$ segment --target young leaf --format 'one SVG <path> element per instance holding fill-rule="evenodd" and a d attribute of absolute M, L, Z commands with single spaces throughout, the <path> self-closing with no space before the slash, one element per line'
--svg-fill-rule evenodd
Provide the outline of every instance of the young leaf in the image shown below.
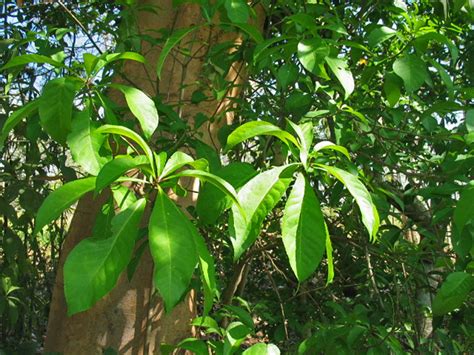
<path fill-rule="evenodd" d="M 43 55 L 35 54 L 28 54 L 14 57 L 6 64 L 0 68 L 0 71 L 19 66 L 22 66 L 26 64 L 32 63 L 49 64 L 55 67 L 59 67 L 63 66 L 63 64 L 49 57 Z"/>
<path fill-rule="evenodd" d="M 185 37 L 190 33 L 195 30 L 201 26 L 193 26 L 188 28 L 183 28 L 176 31 L 169 37 L 165 43 L 163 48 L 158 59 L 157 66 L 157 75 L 160 80 L 161 78 L 161 72 L 167 57 L 173 48 Z"/>
<path fill-rule="evenodd" d="M 153 173 L 155 176 L 155 169 L 154 156 L 153 152 L 143 138 L 133 131 L 128 128 L 123 126 L 113 125 L 103 125 L 96 130 L 97 133 L 108 134 L 117 134 L 124 137 L 128 138 L 132 140 L 140 146 L 144 152 L 152 168 Z"/>
<path fill-rule="evenodd" d="M 324 253 L 327 234 L 327 230 L 319 202 L 313 189 L 302 173 L 299 173 L 286 203 L 282 220 L 282 238 L 286 253 L 290 261 L 290 265 L 298 280 L 301 282 L 308 278 L 316 269 L 320 262 Z"/>
<path fill-rule="evenodd" d="M 111 86 L 121 91 L 125 96 L 126 101 L 132 113 L 138 120 L 144 134 L 145 138 L 150 138 L 153 134 L 158 126 L 159 122 L 159 118 L 157 109 L 153 100 L 140 90 L 132 87 L 116 84 L 112 84 Z"/>
<path fill-rule="evenodd" d="M 86 193 L 92 191 L 95 186 L 96 177 L 90 177 L 82 179 L 69 182 L 60 187 L 47 196 L 47 197 L 43 202 L 37 213 L 35 227 L 33 234 L 36 235 L 45 226 L 53 221 L 60 216 L 62 212 L 73 204 Z"/>
<path fill-rule="evenodd" d="M 68 315 L 72 315 L 90 308 L 100 299 L 113 289 L 121 273 L 125 269 L 131 258 L 140 221 L 146 205 L 146 199 L 142 198 L 127 209 L 114 216 L 111 223 L 111 236 L 107 238 L 101 238 L 97 237 L 84 239 L 71 251 L 64 265 L 64 289 L 68 310 Z"/>
<path fill-rule="evenodd" d="M 326 57 L 325 60 L 331 70 L 342 85 L 345 92 L 345 99 L 347 99 L 354 90 L 354 80 L 351 71 L 347 68 L 347 64 L 344 60 L 337 58 Z"/>
<path fill-rule="evenodd" d="M 99 192 L 116 180 L 125 173 L 130 170 L 139 167 L 139 166 L 149 164 L 147 157 L 142 155 L 134 157 L 126 156 L 116 158 L 110 161 L 104 165 L 97 176 L 95 189 L 97 193 Z"/>
<path fill-rule="evenodd" d="M 318 166 L 325 170 L 344 184 L 354 198 L 360 209 L 363 223 L 368 231 L 371 240 L 375 240 L 379 225 L 379 218 L 378 213 L 372 201 L 370 194 L 362 183 L 357 177 L 346 171 L 335 167 L 331 167 L 326 165 L 318 164 Z"/>
<path fill-rule="evenodd" d="M 298 147 L 299 145 L 296 139 L 291 134 L 268 122 L 262 121 L 251 121 L 240 126 L 236 129 L 228 136 L 227 141 L 226 150 L 229 150 L 236 145 L 246 140 L 254 137 L 260 135 L 267 135 L 274 136 L 278 138 L 288 145 L 288 142 L 292 142 Z"/>
<path fill-rule="evenodd" d="M 102 167 L 109 159 L 100 155 L 100 150 L 105 140 L 105 136 L 95 133 L 96 128 L 91 120 L 90 111 L 87 109 L 77 113 L 73 119 L 71 131 L 67 138 L 67 143 L 71 151 L 72 156 L 74 160 L 83 167 L 85 171 L 92 175 L 97 175 Z"/>
<path fill-rule="evenodd" d="M 9 116 L 2 127 L 0 138 L 0 150 L 3 146 L 5 141 L 8 136 L 9 132 L 24 118 L 29 116 L 37 110 L 39 106 L 40 102 L 39 100 L 35 100 L 26 104 L 18 109 Z"/>
<path fill-rule="evenodd" d="M 204 184 L 200 190 L 196 206 L 196 211 L 203 223 L 209 225 L 214 224 L 219 217 L 225 210 L 231 206 L 232 200 L 216 187 L 211 184 Z M 234 162 L 216 171 L 215 174 L 231 184 L 236 189 L 240 187 L 257 174 L 255 170 L 250 164 L 238 162 Z"/>
<path fill-rule="evenodd" d="M 433 300 L 432 308 L 433 310 L 433 314 L 437 316 L 443 315 L 452 311 L 455 309 L 460 307 L 469 294 L 474 288 L 474 277 L 468 273 L 462 272 L 454 272 L 449 274 Z"/>
<path fill-rule="evenodd" d="M 420 88 L 423 83 L 430 78 L 426 68 L 426 63 L 417 56 L 413 54 L 410 54 L 396 60 L 393 64 L 393 70 L 403 81 L 407 92 L 411 93 L 415 91 Z"/>
<path fill-rule="evenodd" d="M 149 224 L 149 240 L 151 252 L 155 265 L 154 282 L 164 301 L 166 312 L 171 311 L 175 305 L 179 302 L 187 289 L 194 270 L 198 262 L 198 253 L 196 249 L 195 240 L 198 233 L 195 227 L 177 206 L 168 197 L 162 189 L 159 189 L 150 219 Z"/>
<path fill-rule="evenodd" d="M 314 135 L 313 130 L 313 124 L 310 122 L 306 122 L 298 125 L 288 120 L 288 122 L 296 133 L 298 137 L 301 148 L 300 149 L 300 159 L 304 166 L 306 166 L 309 153 L 310 153 L 310 147 L 312 143 Z"/>
<path fill-rule="evenodd" d="M 238 198 L 240 202 L 245 208 L 245 216 L 234 206 L 232 206 L 232 222 L 229 223 L 231 240 L 234 250 L 234 260 L 237 260 L 243 253 L 257 238 L 260 233 L 263 221 L 268 214 L 278 202 L 283 195 L 291 181 L 291 177 L 279 177 L 290 166 L 285 166 L 274 168 L 259 174 L 244 185 L 240 190 L 238 194 Z"/>
<path fill-rule="evenodd" d="M 71 123 L 74 98 L 79 87 L 79 82 L 77 79 L 68 77 L 63 77 L 49 81 L 44 87 L 42 95 L 40 98 L 39 113 L 42 126 L 49 135 L 59 143 L 64 144 L 67 136 L 71 130 Z"/>

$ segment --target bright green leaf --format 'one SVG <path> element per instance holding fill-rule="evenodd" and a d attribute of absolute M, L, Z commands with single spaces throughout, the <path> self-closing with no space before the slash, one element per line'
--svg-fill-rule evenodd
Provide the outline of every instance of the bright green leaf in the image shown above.
<path fill-rule="evenodd" d="M 116 84 L 112 84 L 113 87 L 121 91 L 125 96 L 126 101 L 132 113 L 138 120 L 144 134 L 145 138 L 150 138 L 153 134 L 158 126 L 159 122 L 159 118 L 157 109 L 153 100 L 140 90 L 132 87 Z"/>
<path fill-rule="evenodd" d="M 279 177 L 290 166 L 282 166 L 263 172 L 256 176 L 244 185 L 240 190 L 237 197 L 245 208 L 245 213 L 244 217 L 236 207 L 232 206 L 232 221 L 229 223 L 231 240 L 234 250 L 234 260 L 238 259 L 248 247 L 252 245 L 260 233 L 264 219 L 279 201 L 283 195 L 291 181 L 291 177 Z"/>
<path fill-rule="evenodd" d="M 259 343 L 253 345 L 242 353 L 244 355 L 280 355 L 280 351 L 278 347 L 273 344 Z"/>
<path fill-rule="evenodd" d="M 235 23 L 247 23 L 249 18 L 249 8 L 245 0 L 225 0 L 224 5 L 228 16 L 231 21 Z"/>
<path fill-rule="evenodd" d="M 63 66 L 63 64 L 49 57 L 43 55 L 35 54 L 28 54 L 14 57 L 0 69 L 0 71 L 19 66 L 22 66 L 26 64 L 33 63 L 45 64 L 49 64 L 55 67 L 59 67 Z"/>
<path fill-rule="evenodd" d="M 426 63 L 417 56 L 413 54 L 405 55 L 404 57 L 396 59 L 393 65 L 393 70 L 403 81 L 407 92 L 411 93 L 419 89 L 424 82 L 430 79 L 429 75 L 426 68 Z"/>
<path fill-rule="evenodd" d="M 144 211 L 146 203 L 146 199 L 141 199 L 127 209 L 114 216 L 111 222 L 111 236 L 107 238 L 97 237 L 84 239 L 71 251 L 66 260 L 64 267 L 64 289 L 68 310 L 68 315 L 72 315 L 90 308 L 100 299 L 113 289 L 120 275 L 131 259 L 140 221 Z"/>
<path fill-rule="evenodd" d="M 289 133 L 270 123 L 263 121 L 252 121 L 244 124 L 240 126 L 236 129 L 228 136 L 227 141 L 226 150 L 229 150 L 236 145 L 246 140 L 254 137 L 260 135 L 269 135 L 277 137 L 285 143 L 291 142 L 298 146 L 297 140 Z"/>
<path fill-rule="evenodd" d="M 199 237 L 196 228 L 177 206 L 168 197 L 163 190 L 159 189 L 150 219 L 149 224 L 149 240 L 151 253 L 155 264 L 154 282 L 164 301 L 166 311 L 170 312 L 183 296 L 188 287 L 195 268 L 198 262 L 198 255 L 194 240 Z"/>
<path fill-rule="evenodd" d="M 343 59 L 327 57 L 325 59 L 329 67 L 341 84 L 345 92 L 345 99 L 347 99 L 354 90 L 354 80 L 351 72 L 348 68 L 347 63 Z"/>
<path fill-rule="evenodd" d="M 126 156 L 118 157 L 110 161 L 104 165 L 97 176 L 95 189 L 97 193 L 115 181 L 121 176 L 130 170 L 149 163 L 145 156 L 138 156 L 134 157 Z"/>
<path fill-rule="evenodd" d="M 322 168 L 332 175 L 344 184 L 356 201 L 361 212 L 363 222 L 369 233 L 371 240 L 375 240 L 379 225 L 379 218 L 378 213 L 372 201 L 370 194 L 362 183 L 357 177 L 346 171 L 335 167 L 331 167 L 326 165 L 318 164 L 318 166 Z"/>
<path fill-rule="evenodd" d="M 310 39 L 303 40 L 298 43 L 297 52 L 299 60 L 305 69 L 314 74 L 319 75 L 321 71 L 320 67 L 323 63 L 325 59 L 329 54 L 329 48 L 326 43 L 322 40 L 318 38 Z"/>
<path fill-rule="evenodd" d="M 286 253 L 290 261 L 290 265 L 298 280 L 301 282 L 308 278 L 316 269 L 320 262 L 324 253 L 327 234 L 327 230 L 319 201 L 308 181 L 301 172 L 299 173 L 286 203 L 282 220 L 282 238 Z"/>

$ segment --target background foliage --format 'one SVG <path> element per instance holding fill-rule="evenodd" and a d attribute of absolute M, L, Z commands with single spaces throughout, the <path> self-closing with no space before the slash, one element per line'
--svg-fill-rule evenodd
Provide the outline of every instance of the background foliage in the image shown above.
<path fill-rule="evenodd" d="M 102 175 L 103 189 L 130 168 L 139 166 L 150 181 L 159 176 L 163 188 L 173 188 L 178 195 L 186 192 L 170 177 L 187 164 L 189 174 L 207 179 L 195 209 L 189 209 L 193 222 L 184 217 L 185 230 L 173 235 L 202 235 L 216 263 L 217 287 L 207 280 L 202 268 L 189 287 L 204 288 L 200 307 L 204 316 L 194 321 L 202 329 L 202 340 L 189 340 L 180 345 L 198 352 L 206 340 L 215 351 L 241 351 L 257 341 L 276 344 L 283 353 L 351 353 L 354 349 L 366 353 L 463 353 L 472 348 L 473 226 L 472 220 L 474 143 L 472 7 L 468 1 L 351 1 L 263 1 L 252 5 L 265 7 L 266 20 L 262 34 L 251 22 L 254 12 L 244 1 L 216 1 L 198 1 L 204 18 L 219 18 L 223 31 L 242 31 L 245 41 L 230 54 L 231 42 L 213 46 L 206 54 L 202 82 L 197 83 L 191 101 L 167 106 L 161 93 L 150 99 L 134 89 L 133 78 L 123 78 L 127 86 L 111 84 L 113 75 L 120 75 L 124 60 L 142 61 L 142 41 L 164 48 L 162 53 L 173 53 L 194 29 L 168 33 L 140 34 L 135 25 L 140 11 L 160 11 L 129 2 L 105 1 L 38 3 L 20 7 L 9 1 L 4 1 L 2 22 L 5 34 L 0 43 L 2 62 L 2 143 L 0 212 L 2 217 L 0 306 L 2 347 L 7 351 L 33 352 L 41 348 L 58 258 L 71 212 L 36 213 L 52 189 L 90 174 L 95 175 L 118 158 L 113 145 L 106 144 L 103 133 L 113 134 L 111 126 L 134 127 L 123 115 L 130 110 L 140 123 L 144 146 L 136 136 L 126 138 L 163 155 L 133 156 L 117 176 L 117 167 Z M 249 78 L 235 102 L 235 124 L 220 130 L 218 138 L 226 149 L 220 152 L 200 142 L 199 125 L 219 117 L 196 116 L 194 125 L 180 117 L 180 105 L 195 105 L 204 100 L 223 100 L 232 84 L 224 80 L 231 65 L 237 61 L 244 63 Z M 251 230 L 239 218 L 239 209 L 223 192 L 233 195 L 233 188 L 214 176 L 227 180 L 238 191 L 237 198 L 247 208 L 263 188 L 245 184 L 271 172 L 272 167 L 303 162 L 286 175 L 275 175 L 273 197 L 259 213 Z M 120 221 L 136 218 L 144 202 L 125 200 L 126 210 L 114 216 L 107 204 L 94 233 L 109 233 L 113 237 L 95 241 L 108 248 L 112 240 L 123 241 Z M 163 230 L 161 211 L 172 211 L 176 221 L 183 216 L 154 184 L 146 192 L 157 191 L 156 223 L 150 224 L 150 250 Z M 164 290 L 158 275 L 155 282 L 170 308 L 188 288 L 187 283 Z M 325 244 L 312 244 L 313 238 L 325 221 L 332 244 L 333 266 Z M 294 230 L 287 202 L 296 200 L 299 187 L 304 204 Z M 377 234 L 372 210 L 363 209 L 361 181 L 371 194 L 364 201 L 374 201 L 381 222 Z M 293 235 L 301 238 L 309 257 L 293 258 L 288 244 Z M 181 271 L 191 279 L 198 258 L 208 260 L 196 236 L 198 254 Z M 77 153 L 83 125 L 87 128 L 93 150 Z M 70 313 L 89 308 L 97 299 L 71 299 Z M 122 92 L 129 107 L 119 107 L 107 99 L 111 89 Z M 85 244 L 70 262 L 73 272 L 89 254 Z M 92 294 L 106 294 L 114 283 L 96 285 Z M 72 120 L 61 126 L 53 119 L 59 110 Z M 193 157 L 173 153 L 184 148 L 196 150 Z M 154 261 L 163 268 L 170 264 L 157 254 Z M 219 297 L 213 306 L 208 301 L 214 289 Z M 83 189 L 100 189 L 98 179 Z M 295 183 L 290 177 L 297 168 L 300 172 Z M 255 125 L 256 120 L 268 122 L 266 127 Z M 160 121 L 158 127 L 152 123 L 156 114 Z"/>

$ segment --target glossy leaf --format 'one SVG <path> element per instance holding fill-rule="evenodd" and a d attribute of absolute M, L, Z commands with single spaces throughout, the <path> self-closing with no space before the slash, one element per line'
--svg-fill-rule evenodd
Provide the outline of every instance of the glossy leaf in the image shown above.
<path fill-rule="evenodd" d="M 354 198 L 360 209 L 362 217 L 362 221 L 368 231 L 371 240 L 375 240 L 379 225 L 379 216 L 371 197 L 366 188 L 358 178 L 347 171 L 334 167 L 318 164 L 318 166 L 322 168 L 332 175 L 344 184 Z"/>
<path fill-rule="evenodd" d="M 269 343 L 271 344 L 262 343 L 258 343 L 253 345 L 242 353 L 244 355 L 280 355 L 280 351 L 278 347 L 276 345 Z"/>
<path fill-rule="evenodd" d="M 144 156 L 131 157 L 129 156 L 124 156 L 122 157 L 118 157 L 110 161 L 104 165 L 97 176 L 95 189 L 97 193 L 104 189 L 128 171 L 143 165 L 149 164 L 148 159 Z"/>
<path fill-rule="evenodd" d="M 325 58 L 329 55 L 329 48 L 325 42 L 320 39 L 317 38 L 313 39 L 309 39 L 298 42 L 298 58 L 301 63 L 305 69 L 314 74 L 319 75 L 321 70 L 320 67 L 324 62 Z"/>
<path fill-rule="evenodd" d="M 169 198 L 162 189 L 159 189 L 150 219 L 149 224 L 149 240 L 151 253 L 155 264 L 154 282 L 164 301 L 166 312 L 171 311 L 184 295 L 187 289 L 199 258 L 195 242 L 196 238 L 199 238 L 198 233 L 195 227 L 178 207 Z"/>
<path fill-rule="evenodd" d="M 68 310 L 68 315 L 72 315 L 90 308 L 100 299 L 113 289 L 120 275 L 131 259 L 140 221 L 144 211 L 146 203 L 146 199 L 141 199 L 127 209 L 114 216 L 111 222 L 111 236 L 107 238 L 87 238 L 83 240 L 70 252 L 64 266 L 64 289 Z"/>
<path fill-rule="evenodd" d="M 433 314 L 437 316 L 443 315 L 452 311 L 461 306 L 469 294 L 474 288 L 474 277 L 470 274 L 463 272 L 454 272 L 449 274 L 441 286 L 432 303 Z"/>
<path fill-rule="evenodd" d="M 108 160 L 108 158 L 100 155 L 100 150 L 106 138 L 102 135 L 96 133 L 96 126 L 91 120 L 90 113 L 88 109 L 77 113 L 72 122 L 71 132 L 67 138 L 67 143 L 71 151 L 74 161 L 81 165 L 84 170 L 90 174 L 97 175 L 102 167 Z"/>
<path fill-rule="evenodd" d="M 327 57 L 325 59 L 329 67 L 341 84 L 344 90 L 345 94 L 345 100 L 349 97 L 354 90 L 355 85 L 354 84 L 354 80 L 351 72 L 348 68 L 347 63 L 343 59 Z"/>
<path fill-rule="evenodd" d="M 232 220 L 229 225 L 231 241 L 234 249 L 234 260 L 237 260 L 255 241 L 260 233 L 264 219 L 280 200 L 291 181 L 291 177 L 283 177 L 279 176 L 290 166 L 282 166 L 263 172 L 256 176 L 244 185 L 240 190 L 238 194 L 238 198 L 245 209 L 243 214 L 234 206 L 232 206 Z"/>
<path fill-rule="evenodd" d="M 194 160 L 190 155 L 180 151 L 177 151 L 167 160 L 162 171 L 160 175 L 163 178 L 169 175 L 175 171 L 195 161 Z"/>
<path fill-rule="evenodd" d="M 401 58 L 396 59 L 393 65 L 393 69 L 395 73 L 403 80 L 405 88 L 408 93 L 411 93 L 419 89 L 424 82 L 430 78 L 426 68 L 426 64 L 417 56 L 413 54 L 405 56 Z"/>
<path fill-rule="evenodd" d="M 140 90 L 133 87 L 126 86 L 124 85 L 114 84 L 111 86 L 121 91 L 125 96 L 126 101 L 132 113 L 138 120 L 144 134 L 145 138 L 150 138 L 158 127 L 159 121 L 158 111 L 152 99 Z"/>
<path fill-rule="evenodd" d="M 155 173 L 155 169 L 154 156 L 153 152 L 143 138 L 133 131 L 128 128 L 123 126 L 113 125 L 103 125 L 96 130 L 97 133 L 108 134 L 117 134 L 123 137 L 129 138 L 135 142 L 142 149 L 146 156 L 149 162 L 153 172 Z"/>
<path fill-rule="evenodd" d="M 327 230 L 319 201 L 308 181 L 301 172 L 299 173 L 286 203 L 282 220 L 282 238 L 286 253 L 289 259 L 290 265 L 298 280 L 301 282 L 307 279 L 315 271 L 321 260 L 324 253 L 327 234 Z"/>
<path fill-rule="evenodd" d="M 228 136 L 227 141 L 226 150 L 229 150 L 236 145 L 248 139 L 261 135 L 268 135 L 276 137 L 283 141 L 287 145 L 289 141 L 298 146 L 298 142 L 291 134 L 268 122 L 262 121 L 251 121 L 240 126 L 236 129 Z"/>
<path fill-rule="evenodd" d="M 346 148 L 339 145 L 337 145 L 329 141 L 321 141 L 316 144 L 313 149 L 313 152 L 318 152 L 322 150 L 331 150 L 340 152 L 350 160 L 351 158 L 349 153 Z"/>
<path fill-rule="evenodd" d="M 21 122 L 21 120 L 29 116 L 39 109 L 40 100 L 35 100 L 30 102 L 19 108 L 11 114 L 5 122 L 2 127 L 0 138 L 0 148 L 2 148 L 7 137 L 11 130 L 13 130 L 15 126 Z"/>
<path fill-rule="evenodd" d="M 87 178 L 81 179 L 69 182 L 50 193 L 43 202 L 37 213 L 34 234 L 35 236 L 45 226 L 53 221 L 60 216 L 62 212 L 71 206 L 85 194 L 93 190 L 95 186 L 96 177 L 89 177 Z"/>
<path fill-rule="evenodd" d="M 242 0 L 225 0 L 224 5 L 228 16 L 231 21 L 235 23 L 247 23 L 249 16 L 249 9 L 246 1 Z"/>
<path fill-rule="evenodd" d="M 63 77 L 49 81 L 44 87 L 42 95 L 40 98 L 39 111 L 41 125 L 50 136 L 58 142 L 64 145 L 67 137 L 71 130 L 71 125 L 73 105 L 73 101 L 79 86 L 76 78 Z"/>
<path fill-rule="evenodd" d="M 13 57 L 10 61 L 0 68 L 0 72 L 1 71 L 15 67 L 25 65 L 30 63 L 49 64 L 55 67 L 59 67 L 63 66 L 63 64 L 49 57 L 43 55 L 37 54 L 27 54 L 24 55 Z"/>

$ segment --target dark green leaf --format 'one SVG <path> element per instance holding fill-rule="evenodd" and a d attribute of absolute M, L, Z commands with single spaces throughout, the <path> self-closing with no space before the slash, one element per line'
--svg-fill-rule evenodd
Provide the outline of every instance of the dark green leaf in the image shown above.
<path fill-rule="evenodd" d="M 79 86 L 78 80 L 74 78 L 64 77 L 49 81 L 44 87 L 42 95 L 40 98 L 39 111 L 40 119 L 42 126 L 49 135 L 58 142 L 62 144 L 66 143 L 66 139 L 71 130 L 71 125 L 73 105 L 73 101 Z"/>
<path fill-rule="evenodd" d="M 430 78 L 426 68 L 426 64 L 417 56 L 413 54 L 410 54 L 396 60 L 393 64 L 393 69 L 396 74 L 401 77 L 404 83 L 406 91 L 410 94 L 420 88 L 422 84 Z"/>
<path fill-rule="evenodd" d="M 18 109 L 9 116 L 2 127 L 0 138 L 0 150 L 3 146 L 5 141 L 8 136 L 9 132 L 24 118 L 28 117 L 38 109 L 40 102 L 39 100 L 35 100 L 26 104 Z"/>
<path fill-rule="evenodd" d="M 439 316 L 450 312 L 461 306 L 469 294 L 474 288 L 474 277 L 468 273 L 462 272 L 454 272 L 449 274 L 441 286 L 433 301 L 432 307 L 434 315 Z"/>
<path fill-rule="evenodd" d="M 401 83 L 402 85 L 400 78 L 396 75 L 391 73 L 387 73 L 385 76 L 384 86 L 383 87 L 386 99 L 391 107 L 395 106 L 398 102 L 400 98 L 401 92 Z"/>
<path fill-rule="evenodd" d="M 228 16 L 231 21 L 235 23 L 247 23 L 249 16 L 249 9 L 246 1 L 242 0 L 225 0 L 224 5 Z"/>
<path fill-rule="evenodd" d="M 385 26 L 380 26 L 371 31 L 369 35 L 368 36 L 368 43 L 370 47 L 374 47 L 379 44 L 380 44 L 389 39 L 397 34 L 397 31 Z"/>
<path fill-rule="evenodd" d="M 73 204 L 86 193 L 92 191 L 95 186 L 96 177 L 90 177 L 88 178 L 80 179 L 67 183 L 55 190 L 45 199 L 37 213 L 34 234 L 35 236 L 45 226 L 53 221 L 60 216 L 62 212 Z"/>

